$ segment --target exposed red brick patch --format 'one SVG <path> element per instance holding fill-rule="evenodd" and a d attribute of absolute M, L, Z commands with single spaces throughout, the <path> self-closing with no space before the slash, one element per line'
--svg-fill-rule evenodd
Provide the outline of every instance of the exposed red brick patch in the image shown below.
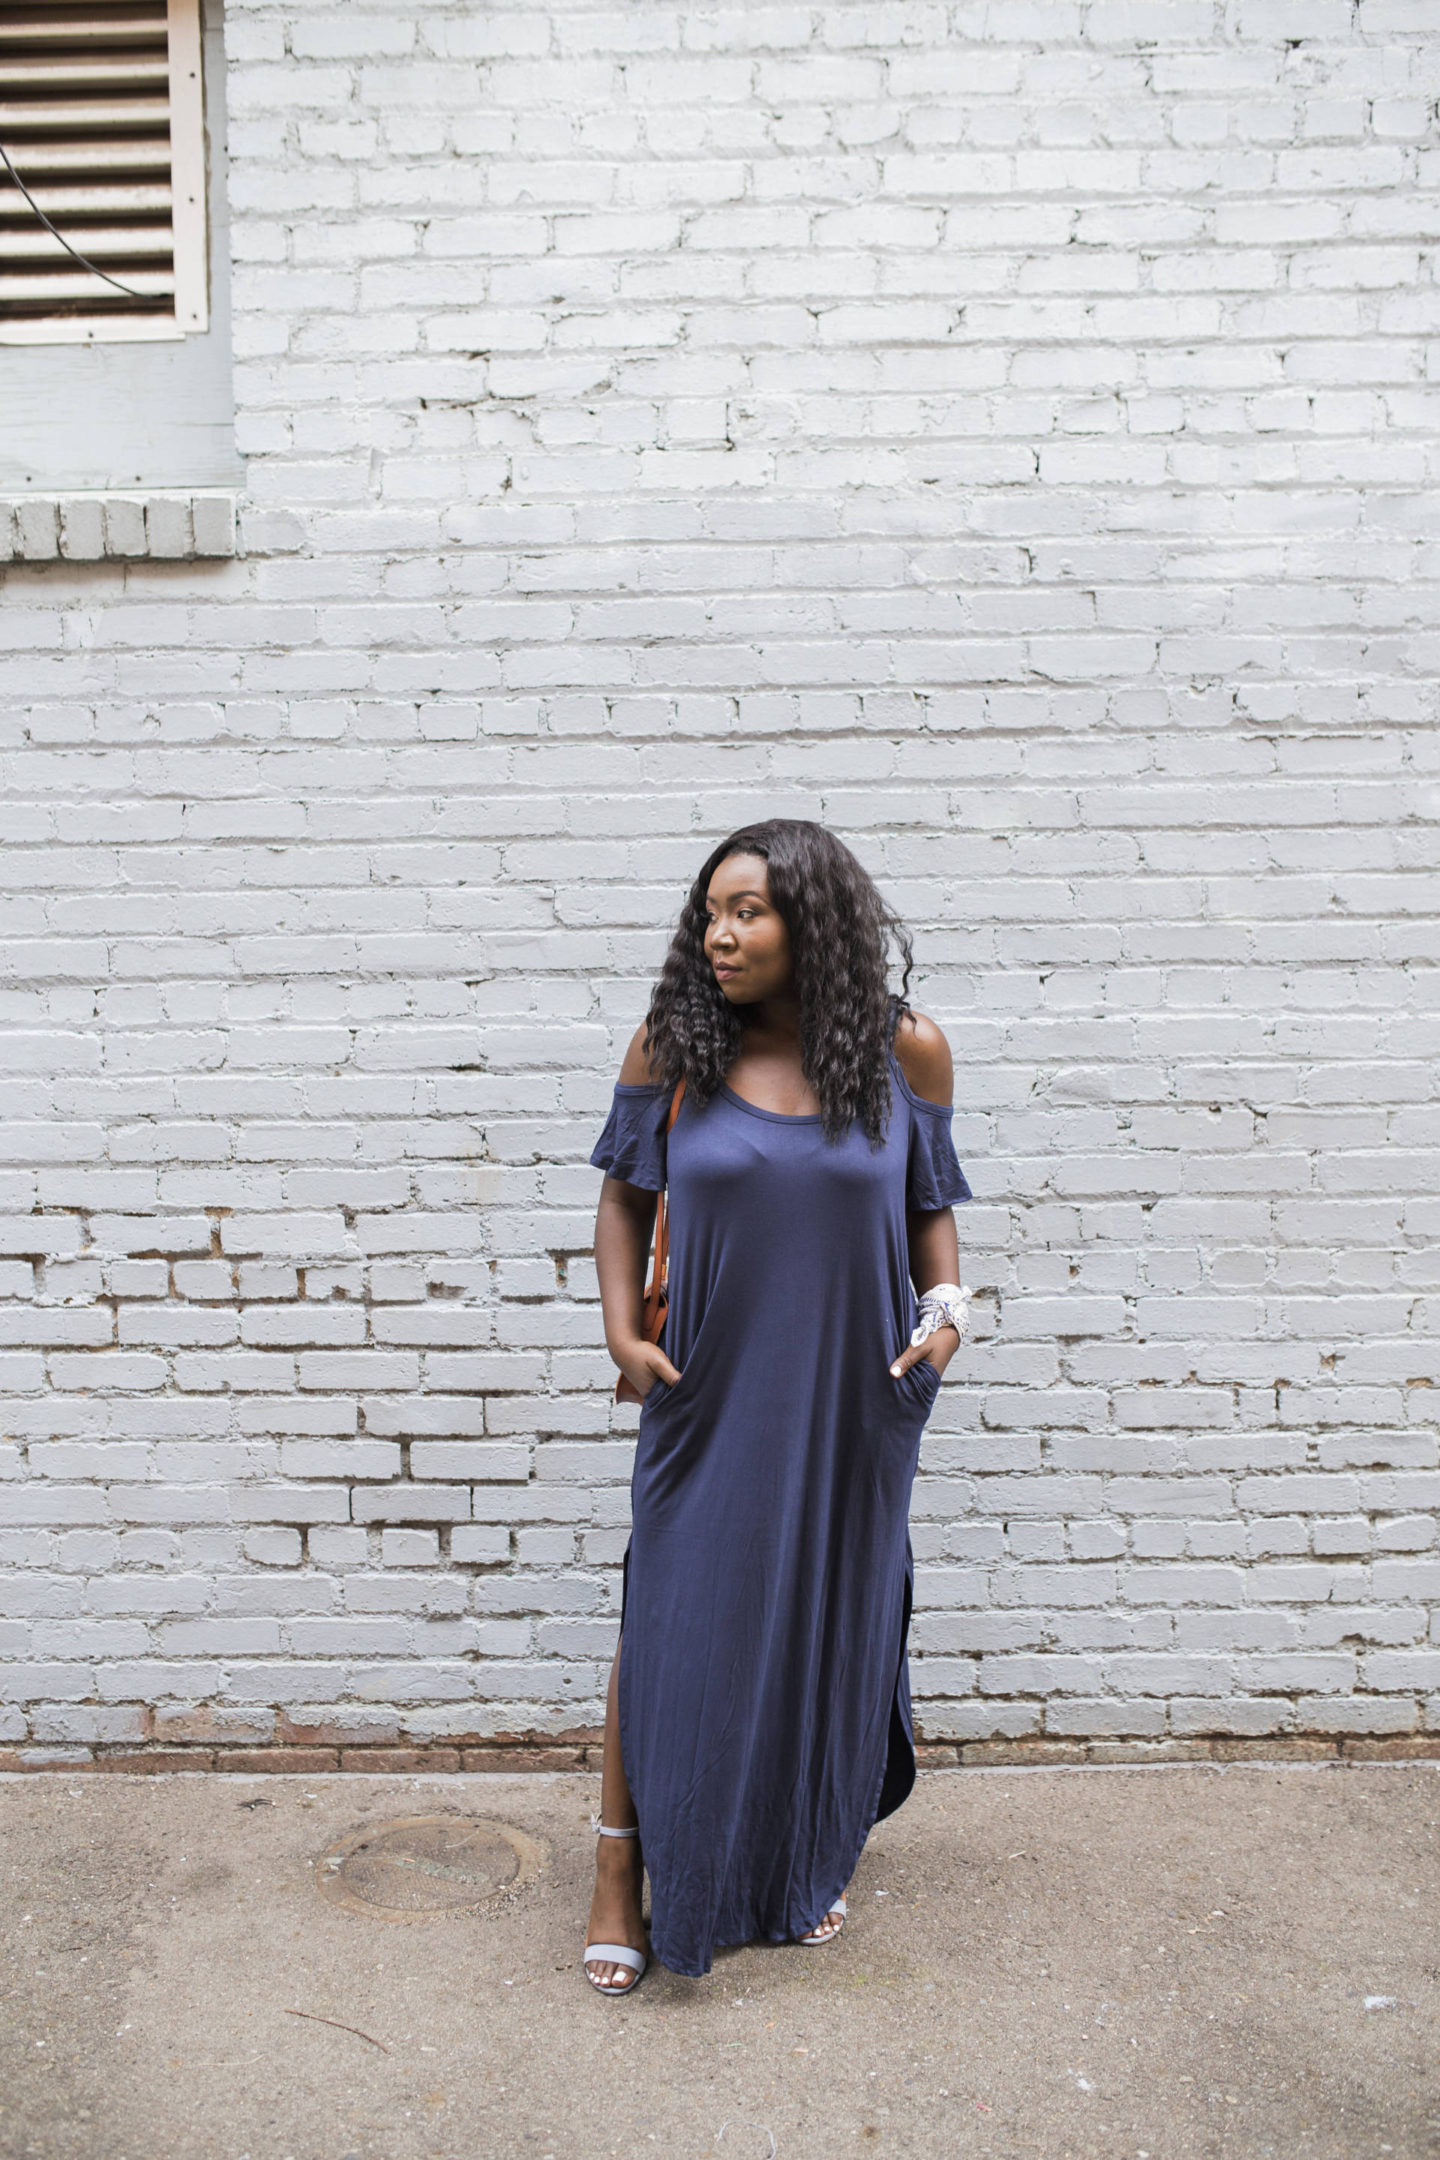
<path fill-rule="evenodd" d="M 340 1766 L 338 1750 L 330 1748 L 271 1747 L 264 1748 L 218 1750 L 214 1767 L 224 1772 L 275 1772 L 311 1774 L 337 1770 Z"/>
<path fill-rule="evenodd" d="M 463 1768 L 471 1772 L 526 1771 L 579 1771 L 598 1766 L 588 1763 L 586 1750 L 580 1747 L 518 1746 L 510 1747 L 486 1747 L 464 1751 Z"/>
<path fill-rule="evenodd" d="M 1345 1759 L 1361 1761 L 1395 1761 L 1440 1759 L 1440 1735 L 1406 1735 L 1402 1736 L 1366 1738 L 1348 1737 L 1340 1742 L 1340 1754 Z"/>
<path fill-rule="evenodd" d="M 21 1748 L 0 1749 L 0 1771 L 75 1775 L 82 1771 L 158 1775 L 181 1770 L 312 1775 L 340 1771 L 356 1775 L 532 1772 L 599 1773 L 602 1759 L 601 1734 L 579 1727 L 570 1736 L 496 1737 L 466 1744 L 452 1740 L 416 1745 L 275 1745 L 263 1747 L 148 1747 L 40 1754 Z M 1145 1741 L 1020 1739 L 917 1743 L 917 1764 L 922 1770 L 955 1767 L 1044 1767 L 1202 1763 L 1370 1762 L 1440 1761 L 1440 1734 L 1366 1738 L 1301 1734 L 1269 1739 L 1223 1736 Z"/>
<path fill-rule="evenodd" d="M 461 1755 L 459 1749 L 442 1747 L 428 1748 L 397 1747 L 347 1747 L 340 1750 L 340 1768 L 346 1771 L 367 1774 L 426 1772 L 435 1774 L 458 1772 L 461 1768 Z"/>
<path fill-rule="evenodd" d="M 155 1747 L 99 1756 L 93 1763 L 77 1766 L 112 1773 L 137 1774 L 163 1774 L 168 1772 L 209 1770 L 214 1767 L 211 1750 L 206 1748 L 175 1748 Z"/>

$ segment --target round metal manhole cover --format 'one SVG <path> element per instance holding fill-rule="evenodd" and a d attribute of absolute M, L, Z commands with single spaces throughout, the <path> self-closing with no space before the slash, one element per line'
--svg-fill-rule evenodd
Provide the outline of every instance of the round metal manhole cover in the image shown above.
<path fill-rule="evenodd" d="M 480 1907 L 527 1883 L 543 1865 L 544 1851 L 537 1841 L 510 1825 L 495 1820 L 441 1815 L 407 1818 L 369 1827 L 334 1843 L 321 1858 L 318 1869 L 319 1888 L 329 1902 L 388 1919 L 419 1918 Z"/>

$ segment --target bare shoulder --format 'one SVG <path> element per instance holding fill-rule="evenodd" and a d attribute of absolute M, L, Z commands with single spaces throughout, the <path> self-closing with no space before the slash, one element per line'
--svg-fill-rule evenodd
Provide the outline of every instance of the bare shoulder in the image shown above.
<path fill-rule="evenodd" d="M 619 1076 L 621 1085 L 650 1085 L 653 1079 L 648 1052 L 648 1038 L 646 1026 L 643 1022 L 636 1030 L 626 1050 Z"/>
<path fill-rule="evenodd" d="M 917 1095 L 936 1103 L 948 1105 L 953 1101 L 953 1063 L 949 1044 L 942 1029 L 926 1015 L 916 1012 L 902 1014 L 895 1034 L 895 1052 L 906 1080 Z"/>

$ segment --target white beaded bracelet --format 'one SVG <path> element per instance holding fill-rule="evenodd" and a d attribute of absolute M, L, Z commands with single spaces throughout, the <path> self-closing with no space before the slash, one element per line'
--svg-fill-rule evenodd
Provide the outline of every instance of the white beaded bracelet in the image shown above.
<path fill-rule="evenodd" d="M 967 1285 L 941 1284 L 924 1291 L 918 1301 L 918 1320 L 910 1338 L 911 1346 L 918 1346 L 940 1327 L 951 1326 L 963 1337 L 968 1319 L 968 1304 L 974 1293 Z"/>

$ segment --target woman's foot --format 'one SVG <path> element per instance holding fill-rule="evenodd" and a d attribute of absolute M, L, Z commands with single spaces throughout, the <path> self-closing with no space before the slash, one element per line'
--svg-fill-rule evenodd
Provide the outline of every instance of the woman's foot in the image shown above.
<path fill-rule="evenodd" d="M 598 1837 L 596 1880 L 585 1941 L 626 1945 L 644 1953 L 647 1948 L 642 1912 L 643 1871 L 638 1838 L 618 1838 Z M 584 1961 L 587 1974 L 605 1993 L 624 1994 L 638 1983 L 639 1974 L 611 1960 Z"/>
<path fill-rule="evenodd" d="M 846 1915 L 846 1906 L 843 1897 L 821 1919 L 814 1928 L 796 1939 L 803 1946 L 820 1946 L 830 1941 L 842 1930 Z"/>

